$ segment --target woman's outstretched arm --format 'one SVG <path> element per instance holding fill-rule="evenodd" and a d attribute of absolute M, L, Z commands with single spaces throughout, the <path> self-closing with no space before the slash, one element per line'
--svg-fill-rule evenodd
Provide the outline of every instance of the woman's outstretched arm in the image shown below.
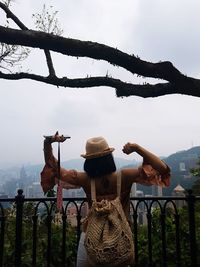
<path fill-rule="evenodd" d="M 130 154 L 134 152 L 138 153 L 142 158 L 143 156 L 143 164 L 137 169 L 124 169 L 124 174 L 132 183 L 136 182 L 141 184 L 151 186 L 149 185 L 168 186 L 170 185 L 170 169 L 167 164 L 154 154 L 137 144 L 133 143 L 128 143 L 124 145 L 123 149 L 122 149 L 125 154 Z"/>
<path fill-rule="evenodd" d="M 168 166 L 157 156 L 144 148 L 141 146 L 135 143 L 129 143 L 129 142 L 125 144 L 122 150 L 127 155 L 132 153 L 135 152 L 141 156 L 142 158 L 143 156 L 144 163 L 145 163 L 149 164 L 161 174 L 166 173 L 167 169 L 168 171 Z"/>
<path fill-rule="evenodd" d="M 67 189 L 80 188 L 79 181 L 80 180 L 78 176 L 79 176 L 83 177 L 77 171 L 73 170 L 68 170 L 61 168 L 60 169 L 60 175 L 58 175 L 59 168 L 58 167 L 58 161 L 54 156 L 52 147 L 52 143 L 57 142 L 63 142 L 65 141 L 67 137 L 61 136 L 60 136 L 56 133 L 55 135 L 50 137 L 46 137 L 44 141 L 44 153 L 45 165 L 41 173 L 41 184 L 44 192 L 46 192 L 54 187 L 54 185 L 58 183 L 58 177 L 62 178 L 61 179 L 60 182 L 62 186 L 63 187 Z"/>

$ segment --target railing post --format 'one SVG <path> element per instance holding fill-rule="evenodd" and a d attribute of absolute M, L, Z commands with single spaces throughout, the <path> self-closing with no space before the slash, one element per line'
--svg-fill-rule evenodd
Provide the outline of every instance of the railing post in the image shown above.
<path fill-rule="evenodd" d="M 161 221 L 161 225 L 162 241 L 162 253 L 163 263 L 163 267 L 167 267 L 167 258 L 166 243 L 166 213 L 165 209 L 162 209 L 160 217 Z"/>
<path fill-rule="evenodd" d="M 151 236 L 152 232 L 152 216 L 150 208 L 147 212 L 147 221 L 148 237 L 148 255 L 149 255 L 148 259 L 149 257 L 148 261 L 149 261 L 148 263 L 148 267 L 153 267 L 154 265 L 153 266 L 152 251 L 152 234 Z"/>
<path fill-rule="evenodd" d="M 5 217 L 3 207 L 0 202 L 0 212 L 1 210 L 0 217 L 0 227 L 1 225 L 0 230 L 0 267 L 4 266 L 3 265 L 3 260 L 4 244 L 5 228 Z"/>
<path fill-rule="evenodd" d="M 176 235 L 176 261 L 177 267 L 181 267 L 181 253 L 180 238 L 180 216 L 177 212 L 175 215 L 175 219 Z"/>
<path fill-rule="evenodd" d="M 190 248 L 191 262 L 191 266 L 197 266 L 197 249 L 196 236 L 196 232 L 195 215 L 195 201 L 196 201 L 195 197 L 192 193 L 192 190 L 188 190 L 187 192 L 188 192 L 187 200 L 188 204 L 188 210 L 189 230 Z"/>
<path fill-rule="evenodd" d="M 51 266 L 51 262 L 52 254 L 51 256 L 52 240 L 52 224 L 53 216 L 50 214 L 48 214 L 47 217 L 47 267 L 50 267 Z"/>
<path fill-rule="evenodd" d="M 32 217 L 33 225 L 33 238 L 32 243 L 33 247 L 32 252 L 32 266 L 35 267 L 36 267 L 36 257 L 37 241 L 37 225 L 38 217 L 39 216 L 35 215 Z"/>
<path fill-rule="evenodd" d="M 67 217 L 65 213 L 63 211 L 62 220 L 63 225 L 62 234 L 62 263 L 63 265 L 62 264 L 63 267 L 66 266 L 66 237 L 67 221 Z"/>
<path fill-rule="evenodd" d="M 134 229 L 133 227 L 134 233 L 134 246 L 135 252 L 134 250 L 135 256 L 134 254 L 135 258 L 135 265 L 138 266 L 138 225 L 137 218 L 138 220 L 138 215 L 136 210 L 134 210 L 133 217 L 133 225 Z"/>
<path fill-rule="evenodd" d="M 23 190 L 21 189 L 18 190 L 18 194 L 15 198 L 16 208 L 16 221 L 15 238 L 15 267 L 20 267 L 21 265 L 21 254 L 22 234 L 22 227 L 23 209 L 24 199 Z"/>
<path fill-rule="evenodd" d="M 82 217 L 80 213 L 82 211 L 78 210 L 77 217 L 77 248 L 78 250 L 79 239 L 80 241 L 81 229 L 81 219 Z"/>

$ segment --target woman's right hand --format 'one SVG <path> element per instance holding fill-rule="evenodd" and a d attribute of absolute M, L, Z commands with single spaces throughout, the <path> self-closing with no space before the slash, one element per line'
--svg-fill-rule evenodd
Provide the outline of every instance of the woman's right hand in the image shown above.
<path fill-rule="evenodd" d="M 68 138 L 70 138 L 62 135 L 59 135 L 57 131 L 55 134 L 56 135 L 50 136 L 45 136 L 45 142 L 50 143 L 59 142 L 63 142 Z"/>

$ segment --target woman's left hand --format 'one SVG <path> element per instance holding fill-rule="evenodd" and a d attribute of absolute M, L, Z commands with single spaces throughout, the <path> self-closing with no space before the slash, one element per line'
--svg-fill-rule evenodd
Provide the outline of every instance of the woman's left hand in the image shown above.
<path fill-rule="evenodd" d="M 134 152 L 137 152 L 137 147 L 139 146 L 135 143 L 131 143 L 130 142 L 126 143 L 123 147 L 122 151 L 126 154 L 128 155 Z"/>

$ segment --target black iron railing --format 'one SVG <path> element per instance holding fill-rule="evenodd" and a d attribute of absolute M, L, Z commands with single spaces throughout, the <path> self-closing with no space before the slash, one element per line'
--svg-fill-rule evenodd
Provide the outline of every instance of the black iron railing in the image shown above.
<path fill-rule="evenodd" d="M 64 198 L 64 203 L 62 212 L 58 213 L 56 209 L 56 198 L 24 198 L 22 190 L 18 190 L 16 198 L 0 199 L 0 267 L 5 266 L 7 267 L 12 266 L 18 267 L 29 266 L 42 266 L 46 267 L 55 266 L 76 266 L 76 256 L 77 248 L 82 228 L 82 221 L 87 213 L 87 204 L 85 198 Z M 169 267 L 176 266 L 181 267 L 196 266 L 200 266 L 199 254 L 200 220 L 200 196 L 194 196 L 191 191 L 188 191 L 186 196 L 166 197 L 147 197 L 131 198 L 131 206 L 130 221 L 132 228 L 135 246 L 135 266 L 158 266 Z"/>

